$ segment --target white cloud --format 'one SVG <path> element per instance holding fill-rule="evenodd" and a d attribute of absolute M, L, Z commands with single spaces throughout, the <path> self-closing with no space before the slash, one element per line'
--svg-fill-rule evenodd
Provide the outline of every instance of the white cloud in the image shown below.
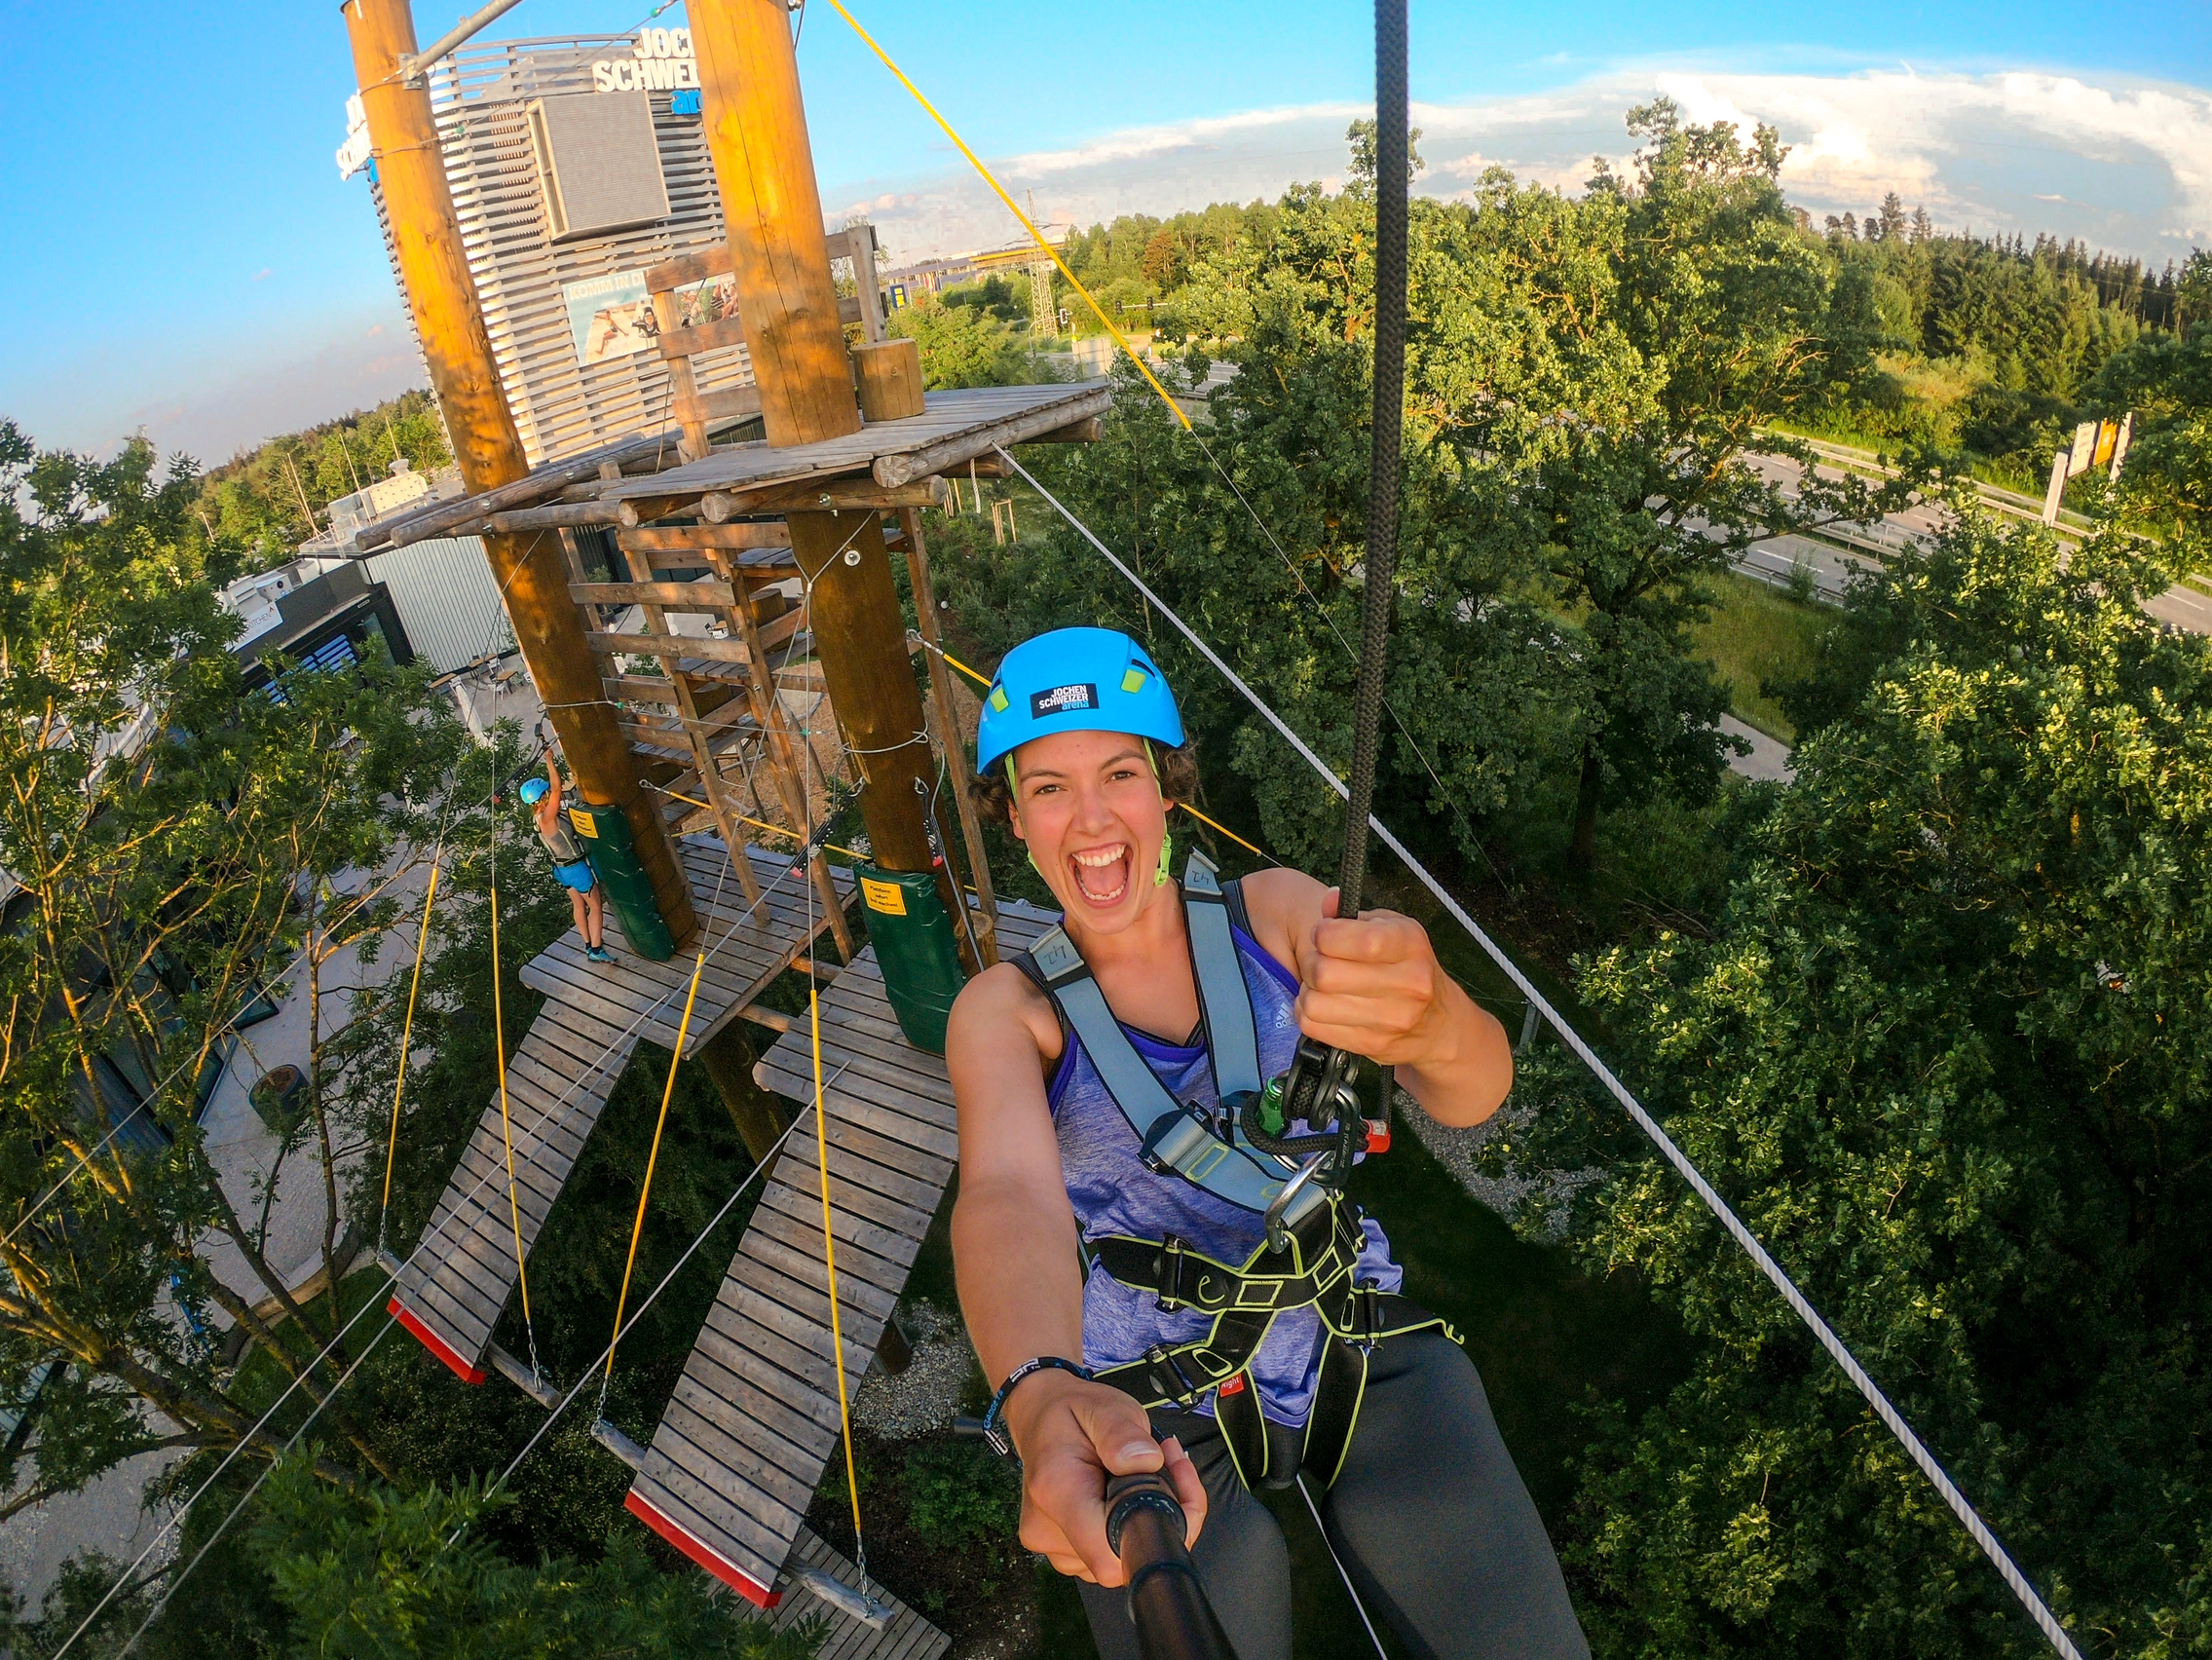
<path fill-rule="evenodd" d="M 1621 166 L 1631 146 L 1622 115 L 1658 93 L 1672 96 L 1692 122 L 1773 123 L 1789 148 L 1782 180 L 1792 200 L 1818 215 L 1850 210 L 1862 215 L 1892 190 L 1949 228 L 1992 232 L 2048 230 L 2119 251 L 2160 257 L 2212 236 L 2212 92 L 2177 85 L 2020 71 L 1975 75 L 1900 67 L 1843 74 L 1725 74 L 1682 70 L 1613 70 L 1553 92 L 1461 104 L 1415 104 L 1430 166 L 1420 188 L 1440 196 L 1465 195 L 1491 164 L 1552 188 L 1579 190 L 1598 154 Z M 1033 191 L 1040 218 L 1087 225 L 1125 212 L 1168 213 L 1219 201 L 1274 197 L 1294 180 L 1331 177 L 1343 169 L 1343 129 L 1362 107 L 1335 103 L 1258 110 L 1108 132 L 1076 144 L 994 161 L 1016 199 Z M 944 171 L 932 176 L 853 181 L 832 197 L 871 215 L 899 260 L 1011 243 L 1021 234 L 1011 217 L 972 173 Z"/>

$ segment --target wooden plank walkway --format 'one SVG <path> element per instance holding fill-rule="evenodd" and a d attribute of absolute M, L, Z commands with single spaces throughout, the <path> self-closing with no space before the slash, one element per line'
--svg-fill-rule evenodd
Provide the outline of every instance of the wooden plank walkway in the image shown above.
<path fill-rule="evenodd" d="M 389 1307 L 412 1335 L 467 1382 L 482 1383 L 494 1330 L 517 1281 L 516 1218 L 526 1258 L 640 1038 L 673 1049 L 696 949 L 652 963 L 627 951 L 610 910 L 607 930 L 615 963 L 590 964 L 573 930 L 520 971 L 522 980 L 548 998 L 507 1065 L 507 1094 L 515 1181 L 511 1208 L 506 1174 L 506 1133 L 496 1093 L 474 1130 L 418 1249 L 397 1277 Z M 715 838 L 694 838 L 679 849 L 711 947 L 684 1049 L 687 1055 L 747 1008 L 779 973 L 808 953 L 827 923 L 818 904 L 808 919 L 806 883 L 794 879 L 789 858 L 745 848 L 765 896 L 751 916 Z"/>
<path fill-rule="evenodd" d="M 840 1433 L 822 1238 L 820 1176 L 810 1125 L 796 1134 L 769 1180 L 626 1500 L 631 1512 L 745 1598 L 765 1607 L 778 1606 L 777 1575 L 801 1537 L 804 1515 Z M 839 1300 L 848 1382 L 864 1375 L 957 1159 L 956 1120 L 945 1063 L 908 1043 L 897 1028 L 871 947 L 821 996 L 822 1047 L 834 1234 L 838 1241 Z M 797 1020 L 756 1069 L 762 1084 L 810 1106 L 813 1096 L 810 1033 Z M 1000 903 L 1001 949 L 1027 949 L 1057 918 L 1025 904 Z"/>
<path fill-rule="evenodd" d="M 949 1650 L 952 1639 L 876 1582 L 871 1580 L 867 1595 L 892 1608 L 892 1617 L 882 1630 L 875 1630 L 807 1594 L 785 1598 L 767 1622 L 775 1631 L 789 1630 L 810 1617 L 827 1617 L 830 1630 L 814 1660 L 935 1660 Z M 856 1565 L 803 1527 L 789 1560 L 791 1567 L 823 1570 L 844 1584 L 858 1590 L 861 1578 Z"/>
<path fill-rule="evenodd" d="M 698 834 L 678 844 L 700 921 L 714 942 L 683 1050 L 688 1058 L 754 1001 L 764 988 L 809 948 L 809 887 L 786 856 L 751 847 L 747 850 L 764 897 L 757 909 L 748 906 L 734 874 L 729 872 L 719 837 Z M 618 921 L 610 907 L 607 918 L 608 944 L 619 954 L 616 965 L 592 964 L 573 929 L 520 971 L 524 984 L 626 1028 L 641 1019 L 637 1035 L 664 1048 L 675 1048 L 696 945 L 657 963 L 638 958 L 621 943 Z M 841 899 L 850 902 L 852 877 L 840 869 L 833 877 Z M 815 933 L 828 924 L 818 899 L 811 908 Z"/>

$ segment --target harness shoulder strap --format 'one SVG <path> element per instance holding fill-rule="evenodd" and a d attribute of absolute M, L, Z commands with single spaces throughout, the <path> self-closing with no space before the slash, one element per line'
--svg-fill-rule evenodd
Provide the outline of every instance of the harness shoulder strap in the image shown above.
<path fill-rule="evenodd" d="M 1109 1097 L 1140 1139 L 1146 1167 L 1162 1174 L 1173 1172 L 1225 1201 L 1251 1211 L 1265 1212 L 1280 1193 L 1293 1167 L 1218 1134 L 1202 1113 L 1176 1101 L 1128 1038 L 1079 952 L 1063 928 L 1055 926 L 1038 939 L 1029 954 L 1041 985 L 1091 1059 Z M 1298 1215 L 1322 1197 L 1309 1187 L 1292 1203 Z M 1252 1015 L 1247 1001 L 1242 1012 L 1249 1032 Z"/>
<path fill-rule="evenodd" d="M 1233 938 L 1230 895 L 1218 879 L 1218 868 L 1195 849 L 1188 858 L 1183 883 L 1186 922 L 1209 1055 L 1218 1098 L 1226 1107 L 1238 1096 L 1256 1095 L 1263 1086 L 1251 995 Z M 1243 913 L 1241 889 L 1235 895 L 1235 912 Z"/>
<path fill-rule="evenodd" d="M 1220 885 L 1231 924 L 1249 937 L 1255 937 L 1241 878 L 1236 878 Z"/>

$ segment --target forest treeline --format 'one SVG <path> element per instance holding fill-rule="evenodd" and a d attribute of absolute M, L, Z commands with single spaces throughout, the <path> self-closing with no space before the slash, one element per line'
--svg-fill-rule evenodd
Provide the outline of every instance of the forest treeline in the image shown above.
<path fill-rule="evenodd" d="M 1876 335 L 1870 359 L 1843 398 L 1794 416 L 1798 431 L 1884 450 L 1920 442 L 1964 455 L 1989 479 L 2040 492 L 2055 443 L 2083 416 L 2085 393 L 2105 359 L 2144 335 L 2212 315 L 2212 285 L 2181 259 L 2157 267 L 2046 234 L 1984 236 L 1943 228 L 1892 193 L 1864 215 L 1829 215 L 1822 226 L 1801 208 L 1790 214 L 1801 237 L 1827 264 L 1832 281 L 1864 287 Z M 1205 294 L 1227 274 L 1275 246 L 1284 232 L 1285 204 L 1219 204 L 1164 217 L 1137 213 L 1069 233 L 1060 249 L 1069 268 L 1124 329 L 1151 329 L 1162 344 L 1220 345 L 1210 335 Z M 948 302 L 1015 327 L 1029 315 L 1026 286 L 995 277 L 949 293 Z M 1060 279 L 1058 299 L 1078 334 L 1100 330 L 1083 302 Z M 962 329 L 970 374 L 992 358 L 985 331 L 969 321 Z"/>
<path fill-rule="evenodd" d="M 427 474 L 452 459 L 437 406 L 428 391 L 412 390 L 370 408 L 267 440 L 207 471 L 199 479 L 194 508 L 208 535 L 244 546 L 257 566 L 282 559 L 302 542 L 329 526 L 328 504 L 388 476 L 396 458 Z"/>

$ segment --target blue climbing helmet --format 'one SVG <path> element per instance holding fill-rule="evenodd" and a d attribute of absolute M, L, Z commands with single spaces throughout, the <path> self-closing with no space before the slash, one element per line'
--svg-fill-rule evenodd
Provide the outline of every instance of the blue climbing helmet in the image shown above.
<path fill-rule="evenodd" d="M 1174 698 L 1162 674 L 1137 641 L 1117 631 L 1094 627 L 1067 627 L 1035 636 L 1007 653 L 986 697 L 978 732 L 978 771 L 985 773 L 1024 742 L 1060 732 L 1100 731 L 1129 734 L 1171 747 L 1181 746 L 1185 734 Z"/>
<path fill-rule="evenodd" d="M 517 791 L 520 801 L 527 806 L 535 806 L 545 797 L 549 789 L 547 781 L 542 777 L 532 777 L 523 782 Z"/>

